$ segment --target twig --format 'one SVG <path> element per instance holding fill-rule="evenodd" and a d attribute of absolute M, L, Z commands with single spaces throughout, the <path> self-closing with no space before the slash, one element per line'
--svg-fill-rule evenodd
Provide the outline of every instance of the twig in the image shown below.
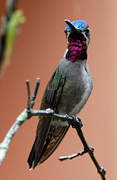
<path fill-rule="evenodd" d="M 61 161 L 69 159 L 72 159 L 76 157 L 84 155 L 84 154 L 88 152 L 85 150 L 83 150 L 77 153 L 66 156 L 60 156 L 59 159 Z"/>

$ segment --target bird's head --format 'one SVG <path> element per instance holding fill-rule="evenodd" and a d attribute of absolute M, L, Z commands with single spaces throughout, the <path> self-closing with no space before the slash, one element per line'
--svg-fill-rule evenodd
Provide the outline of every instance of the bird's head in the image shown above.
<path fill-rule="evenodd" d="M 88 46 L 90 39 L 90 32 L 88 24 L 87 25 L 86 21 L 80 20 L 78 20 L 71 22 L 69 20 L 65 20 L 65 23 L 67 23 L 67 25 L 65 29 L 66 36 L 69 43 L 70 38 L 71 39 L 75 41 L 76 40 L 86 41 L 86 45 Z"/>

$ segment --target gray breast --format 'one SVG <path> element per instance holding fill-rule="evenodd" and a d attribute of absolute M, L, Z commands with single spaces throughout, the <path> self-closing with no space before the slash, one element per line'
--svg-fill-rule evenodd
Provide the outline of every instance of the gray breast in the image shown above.
<path fill-rule="evenodd" d="M 66 81 L 61 98 L 61 100 L 57 108 L 59 113 L 61 113 L 74 114 L 74 115 L 78 114 L 83 107 L 87 101 L 89 96 L 90 96 L 92 89 L 92 80 L 90 75 L 89 72 L 88 66 L 85 60 L 83 61 L 80 60 L 73 63 L 64 59 L 63 58 L 60 62 L 59 67 L 62 72 L 63 73 L 64 73 L 66 77 Z"/>

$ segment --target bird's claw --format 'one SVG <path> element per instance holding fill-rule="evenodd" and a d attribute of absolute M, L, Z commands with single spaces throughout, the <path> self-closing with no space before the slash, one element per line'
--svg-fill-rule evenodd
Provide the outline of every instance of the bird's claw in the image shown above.
<path fill-rule="evenodd" d="M 71 124 L 73 128 L 77 127 L 77 126 L 81 128 L 83 125 L 83 124 L 80 118 L 77 117 L 73 115 L 70 115 L 71 118 L 70 123 Z"/>

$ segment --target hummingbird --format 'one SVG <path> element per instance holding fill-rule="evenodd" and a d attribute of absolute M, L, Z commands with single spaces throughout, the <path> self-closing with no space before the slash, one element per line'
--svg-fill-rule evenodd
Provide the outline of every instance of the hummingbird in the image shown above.
<path fill-rule="evenodd" d="M 64 115 L 66 114 L 76 116 L 85 105 L 91 93 L 93 87 L 92 78 L 91 78 L 87 62 L 87 49 L 89 44 L 90 38 L 90 30 L 88 24 L 83 20 L 69 21 L 71 20 L 65 20 L 66 26 L 65 31 L 67 42 L 67 48 L 65 51 L 64 55 L 60 61 L 58 65 L 46 87 L 42 100 L 40 108 L 42 111 L 49 108 L 53 109 L 56 113 Z M 70 126 L 69 122 L 66 120 L 58 119 L 54 117 L 40 116 L 39 121 L 37 128 L 35 140 L 31 151 L 29 155 L 28 162 L 30 169 L 34 169 L 38 165 L 42 163 L 49 158 L 49 157 L 56 149 L 64 137 Z"/>

